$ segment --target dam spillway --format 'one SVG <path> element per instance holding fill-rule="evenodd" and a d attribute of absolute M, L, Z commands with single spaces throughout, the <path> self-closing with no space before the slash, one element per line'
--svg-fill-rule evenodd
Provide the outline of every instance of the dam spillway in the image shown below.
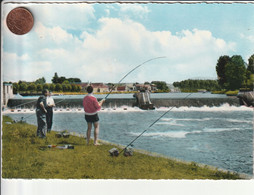
<path fill-rule="evenodd" d="M 186 93 L 166 93 L 164 94 L 151 94 L 151 101 L 156 108 L 165 107 L 201 107 L 206 106 L 210 107 L 215 106 L 220 106 L 224 104 L 227 104 L 235 106 L 239 106 L 239 99 L 236 97 L 232 97 L 224 95 L 219 95 L 207 93 L 205 94 L 196 93 L 190 94 L 190 96 Z M 106 101 L 103 105 L 104 108 L 113 108 L 125 106 L 131 107 L 136 104 L 136 100 L 133 96 L 133 94 L 112 94 Z M 82 108 L 82 104 L 84 95 L 71 95 L 67 96 L 63 95 L 64 96 L 53 96 L 55 103 L 57 108 Z M 35 97 L 31 96 L 32 97 L 18 97 L 9 99 L 8 103 L 8 107 L 13 109 L 18 108 L 24 108 L 28 109 L 35 108 L 36 102 L 39 96 Z M 105 97 L 105 95 L 94 95 L 99 101 Z"/>

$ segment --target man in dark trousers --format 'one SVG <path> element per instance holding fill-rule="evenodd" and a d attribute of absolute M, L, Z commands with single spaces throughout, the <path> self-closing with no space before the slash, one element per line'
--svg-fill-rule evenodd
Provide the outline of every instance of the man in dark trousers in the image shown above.
<path fill-rule="evenodd" d="M 49 93 L 46 99 L 47 105 L 46 109 L 47 111 L 46 117 L 47 125 L 47 132 L 50 133 L 51 131 L 53 120 L 53 108 L 55 105 L 53 98 L 52 99 L 51 93 Z"/>
<path fill-rule="evenodd" d="M 45 90 L 42 91 L 42 96 L 39 97 L 37 101 L 36 108 L 37 123 L 38 125 L 37 132 L 37 136 L 41 138 L 46 138 L 47 128 L 46 115 L 47 111 L 46 109 L 47 105 L 46 103 L 46 99 L 49 94 L 49 91 L 45 89 Z"/>

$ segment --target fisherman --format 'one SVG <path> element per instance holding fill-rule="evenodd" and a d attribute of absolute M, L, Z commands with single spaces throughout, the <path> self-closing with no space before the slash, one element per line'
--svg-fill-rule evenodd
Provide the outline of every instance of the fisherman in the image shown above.
<path fill-rule="evenodd" d="M 47 105 L 46 109 L 47 111 L 46 117 L 47 125 L 47 133 L 50 133 L 51 131 L 53 120 L 53 108 L 55 105 L 54 101 L 51 95 L 53 94 L 50 92 L 46 99 Z"/>
<path fill-rule="evenodd" d="M 87 89 L 88 95 L 85 96 L 83 100 L 83 105 L 85 113 L 85 119 L 87 123 L 87 145 L 89 145 L 89 142 L 91 134 L 92 124 L 94 127 L 94 145 L 100 145 L 98 144 L 99 128 L 99 122 L 98 111 L 100 111 L 102 105 L 105 101 L 105 99 L 104 99 L 99 102 L 97 100 L 93 95 L 93 88 L 92 86 L 88 86 Z"/>
<path fill-rule="evenodd" d="M 47 128 L 46 115 L 47 111 L 46 108 L 47 106 L 46 99 L 49 94 L 49 91 L 46 89 L 45 88 L 42 92 L 42 96 L 39 97 L 37 101 L 36 108 L 37 123 L 38 125 L 37 132 L 37 136 L 41 138 L 46 138 Z"/>

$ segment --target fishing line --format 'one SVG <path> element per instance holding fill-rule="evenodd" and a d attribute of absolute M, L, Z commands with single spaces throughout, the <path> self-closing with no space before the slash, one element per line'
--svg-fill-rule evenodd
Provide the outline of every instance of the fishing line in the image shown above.
<path fill-rule="evenodd" d="M 17 105 L 13 106 L 9 108 L 6 108 L 6 110 L 8 110 L 19 107 L 23 105 L 25 105 L 36 101 L 38 100 L 34 100 L 29 102 L 28 102 Z"/>
<path fill-rule="evenodd" d="M 34 113 L 25 117 L 21 117 L 21 121 L 22 121 L 34 115 Z M 65 98 L 55 103 L 55 105 L 56 105 L 65 100 L 66 100 L 67 97 L 65 97 Z M 29 102 L 29 103 L 37 101 L 38 100 L 36 100 Z M 27 104 L 27 103 L 26 102 L 26 104 Z"/>
<path fill-rule="evenodd" d="M 138 138 L 142 136 L 145 132 L 149 130 L 149 128 L 150 128 L 156 123 L 163 117 L 172 110 L 175 106 L 172 107 L 165 112 L 158 118 L 152 123 L 149 125 L 147 129 L 146 129 L 142 132 L 134 139 L 123 149 L 119 152 L 119 154 L 121 153 L 134 143 Z M 194 93 L 191 93 L 189 94 L 185 97 L 182 99 L 184 100 L 188 97 Z"/>
<path fill-rule="evenodd" d="M 158 57 L 150 59 L 138 65 L 130 71 L 125 75 L 120 80 L 117 84 L 117 85 L 121 83 L 125 78 L 135 70 L 144 64 L 154 60 L 162 58 L 167 58 L 164 56 L 160 57 Z M 110 91 L 106 96 L 104 99 L 106 100 L 108 97 L 112 92 L 114 88 L 113 86 Z"/>

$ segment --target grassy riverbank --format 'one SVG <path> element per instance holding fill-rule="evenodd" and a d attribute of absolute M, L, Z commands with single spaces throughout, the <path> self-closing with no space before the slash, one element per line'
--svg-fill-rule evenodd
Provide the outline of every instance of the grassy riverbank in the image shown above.
<path fill-rule="evenodd" d="M 115 146 L 110 144 L 103 144 L 99 146 L 95 146 L 91 145 L 87 146 L 84 138 L 72 135 L 68 138 L 56 138 L 56 132 L 51 132 L 46 139 L 41 139 L 36 137 L 36 126 L 23 123 L 14 123 L 10 117 L 3 116 L 2 141 L 2 178 L 42 178 L 75 179 L 240 179 L 239 175 L 212 169 L 207 166 L 199 166 L 195 163 L 185 163 L 161 157 L 156 157 L 136 152 L 130 157 L 126 157 L 121 154 L 117 157 L 111 157 L 108 151 Z M 60 145 L 70 144 L 74 146 L 74 149 L 47 148 L 48 145 Z"/>

